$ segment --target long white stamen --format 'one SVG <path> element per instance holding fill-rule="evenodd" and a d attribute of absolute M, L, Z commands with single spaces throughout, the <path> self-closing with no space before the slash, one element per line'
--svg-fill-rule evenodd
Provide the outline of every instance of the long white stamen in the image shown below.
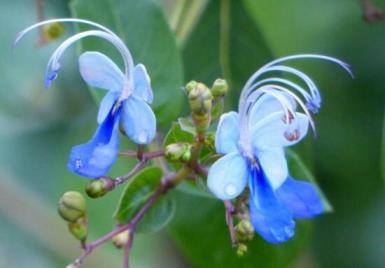
<path fill-rule="evenodd" d="M 87 20 L 63 18 L 64 19 L 56 19 L 48 20 L 41 22 L 35 24 L 27 28 L 19 33 L 14 42 L 14 46 L 18 43 L 25 34 L 34 29 L 51 23 L 60 22 L 66 22 L 81 23 L 96 27 L 101 30 L 92 30 L 79 33 L 69 38 L 63 42 L 61 46 L 54 52 L 49 62 L 49 64 L 53 65 L 57 64 L 60 57 L 64 50 L 73 43 L 85 37 L 90 36 L 97 36 L 102 38 L 108 41 L 114 45 L 119 51 L 122 56 L 124 63 L 126 79 L 130 79 L 132 76 L 134 65 L 132 56 L 130 52 L 121 39 L 113 32 L 109 29 L 97 23 L 92 22 Z"/>

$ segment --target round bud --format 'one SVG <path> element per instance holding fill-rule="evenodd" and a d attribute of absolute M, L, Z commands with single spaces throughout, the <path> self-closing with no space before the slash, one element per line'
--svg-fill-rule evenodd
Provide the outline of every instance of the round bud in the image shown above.
<path fill-rule="evenodd" d="M 242 257 L 247 253 L 248 249 L 248 248 L 245 244 L 241 243 L 239 243 L 237 247 L 237 253 L 238 257 Z"/>
<path fill-rule="evenodd" d="M 193 80 L 194 81 L 190 81 L 187 85 L 186 83 L 185 90 L 187 94 L 188 95 L 191 91 L 191 90 L 195 88 L 197 84 L 197 82 Z"/>
<path fill-rule="evenodd" d="M 87 225 L 87 221 L 85 217 L 81 217 L 83 218 L 79 218 L 76 222 L 69 222 L 68 225 L 69 230 L 75 238 L 81 241 L 85 241 L 87 237 L 88 231 Z"/>
<path fill-rule="evenodd" d="M 211 92 L 207 87 L 207 86 L 202 83 L 196 83 L 194 87 L 189 90 L 188 95 L 190 106 L 193 113 L 197 115 L 203 115 L 207 114 L 211 112 L 213 97 L 212 93 Z"/>
<path fill-rule="evenodd" d="M 61 37 L 63 34 L 65 30 L 64 25 L 60 22 L 55 22 L 44 26 L 43 29 L 43 35 L 46 40 L 52 41 L 57 39 Z"/>
<path fill-rule="evenodd" d="M 238 240 L 243 241 L 250 241 L 253 239 L 255 231 L 253 226 L 249 220 L 243 219 L 236 225 L 235 229 L 237 237 Z"/>
<path fill-rule="evenodd" d="M 108 192 L 112 190 L 115 187 L 114 180 L 108 177 L 102 177 L 99 179 L 90 181 L 86 186 L 85 190 L 88 196 L 92 198 L 97 198 L 103 196 Z"/>
<path fill-rule="evenodd" d="M 186 162 L 190 160 L 191 154 L 191 145 L 187 143 L 173 143 L 175 144 L 170 144 L 166 146 L 165 151 L 165 158 L 171 161 L 181 161 Z"/>
<path fill-rule="evenodd" d="M 78 192 L 74 191 L 69 191 L 71 192 L 67 192 L 60 198 L 58 206 L 58 212 L 63 219 L 69 222 L 75 222 L 80 218 L 84 216 L 86 211 L 86 206 L 84 197 Z"/>
<path fill-rule="evenodd" d="M 122 248 L 126 246 L 129 241 L 129 231 L 125 231 L 117 235 L 112 238 L 113 244 L 118 248 Z"/>
<path fill-rule="evenodd" d="M 227 81 L 223 79 L 216 79 L 213 84 L 211 90 L 212 94 L 214 98 L 219 98 L 224 96 L 227 94 L 229 87 Z"/>

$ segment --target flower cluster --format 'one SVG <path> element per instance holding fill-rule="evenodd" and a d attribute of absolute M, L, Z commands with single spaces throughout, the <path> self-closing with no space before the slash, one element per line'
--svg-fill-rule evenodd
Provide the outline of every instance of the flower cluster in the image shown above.
<path fill-rule="evenodd" d="M 74 43 L 84 38 L 92 36 L 101 38 L 111 43 L 121 54 L 124 64 L 124 72 L 108 57 L 100 52 L 90 51 L 84 52 L 79 58 L 80 75 L 88 85 L 101 89 L 108 90 L 100 105 L 97 117 L 98 127 L 91 140 L 84 144 L 74 146 L 71 151 L 68 163 L 68 169 L 79 175 L 92 179 L 101 177 L 107 173 L 117 158 L 119 146 L 119 126 L 121 125 L 126 135 L 136 144 L 149 144 L 156 135 L 156 118 L 149 105 L 153 100 L 153 94 L 149 77 L 143 64 L 134 65 L 133 59 L 129 50 L 118 36 L 106 27 L 90 21 L 79 19 L 55 19 L 41 22 L 33 25 L 20 32 L 16 39 L 15 44 L 30 30 L 49 24 L 60 22 L 71 22 L 85 24 L 97 28 L 78 33 L 65 40 L 54 52 L 48 62 L 44 79 L 46 88 L 50 87 L 52 81 L 56 79 L 61 65 L 60 60 L 65 50 Z"/>
<path fill-rule="evenodd" d="M 309 125 L 314 129 L 314 123 L 310 113 L 316 113 L 321 105 L 321 97 L 318 89 L 312 80 L 305 74 L 297 69 L 279 64 L 288 60 L 312 58 L 327 60 L 338 64 L 350 73 L 348 65 L 336 59 L 327 56 L 311 55 L 297 55 L 281 58 L 266 65 L 254 73 L 246 83 L 241 93 L 238 112 L 233 111 L 222 115 L 217 129 L 215 144 L 217 152 L 225 155 L 215 162 L 208 172 L 208 187 L 219 199 L 226 200 L 238 197 L 248 185 L 250 191 L 249 196 L 250 219 L 256 231 L 266 240 L 272 243 L 279 243 L 287 241 L 294 235 L 295 225 L 293 218 L 310 218 L 322 213 L 324 209 L 319 194 L 316 189 L 311 183 L 295 180 L 289 173 L 284 148 L 296 144 L 305 137 L 308 131 Z M 294 75 L 303 80 L 308 87 L 308 91 L 299 85 L 286 79 L 276 77 L 260 79 L 263 75 L 274 71 L 278 71 Z M 298 111 L 298 107 L 302 109 L 303 113 Z M 299 93 L 303 100 L 294 92 Z"/>

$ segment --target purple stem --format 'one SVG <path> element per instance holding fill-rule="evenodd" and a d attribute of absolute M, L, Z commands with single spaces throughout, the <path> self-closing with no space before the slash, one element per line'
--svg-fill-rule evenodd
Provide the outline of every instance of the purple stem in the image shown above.
<path fill-rule="evenodd" d="M 133 176 L 143 168 L 147 161 L 145 160 L 140 160 L 142 161 L 138 162 L 130 172 L 122 176 L 116 177 L 114 181 L 115 186 L 119 185 L 127 181 L 127 180 Z"/>
<path fill-rule="evenodd" d="M 230 200 L 225 200 L 224 203 L 226 210 L 226 221 L 229 231 L 232 244 L 233 247 L 236 246 L 237 242 L 234 225 L 233 218 L 234 212 L 235 214 L 235 209 L 233 205 Z"/>

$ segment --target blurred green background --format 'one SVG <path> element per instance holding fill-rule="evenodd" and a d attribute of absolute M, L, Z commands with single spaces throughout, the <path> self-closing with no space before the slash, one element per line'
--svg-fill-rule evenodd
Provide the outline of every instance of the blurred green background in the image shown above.
<path fill-rule="evenodd" d="M 323 190 L 334 207 L 334 212 L 320 217 L 310 223 L 300 223 L 296 238 L 283 246 L 271 246 L 256 237 L 246 258 L 239 260 L 231 250 L 224 220 L 222 204 L 218 201 L 174 192 L 177 202 L 176 218 L 167 229 L 159 233 L 136 236 L 132 259 L 134 267 L 275 267 L 344 268 L 357 267 L 378 268 L 385 267 L 385 199 L 382 174 L 385 164 L 382 158 L 385 92 L 385 21 L 369 24 L 362 20 L 362 12 L 359 0 L 166 0 L 45 0 L 44 5 L 45 18 L 76 16 L 91 19 L 104 24 L 123 36 L 136 61 L 146 64 L 153 79 L 157 113 L 163 130 L 182 113 L 186 115 L 186 102 L 180 89 L 184 83 L 192 79 L 200 80 L 210 85 L 215 78 L 224 77 L 232 83 L 231 93 L 227 100 L 227 109 L 235 108 L 241 86 L 253 71 L 268 61 L 284 55 L 303 53 L 319 53 L 337 57 L 349 63 L 355 75 L 354 81 L 336 66 L 320 62 L 297 62 L 293 65 L 309 73 L 321 88 L 324 100 L 320 114 L 316 118 L 318 132 L 315 140 L 311 135 L 296 149 L 313 172 Z M 37 21 L 36 1 L 18 0 L 0 1 L 0 262 L 0 267 L 64 267 L 81 253 L 77 244 L 66 231 L 66 227 L 56 214 L 56 203 L 63 192 L 74 189 L 83 190 L 86 181 L 66 171 L 66 162 L 71 146 L 82 143 L 91 136 L 95 128 L 97 107 L 94 98 L 78 74 L 76 55 L 80 47 L 71 49 L 64 57 L 61 71 L 51 90 L 44 90 L 43 75 L 49 56 L 58 45 L 58 40 L 39 47 L 37 31 L 28 35 L 14 50 L 10 46 L 18 31 Z M 88 200 L 92 239 L 110 230 L 114 223 L 111 217 L 119 197 L 119 190 L 99 200 Z M 120 252 L 107 243 L 93 254 L 83 267 L 121 267 Z M 116 57 L 110 48 L 95 39 L 82 43 L 81 49 L 100 49 Z M 112 173 L 121 175 L 131 164 L 122 160 Z M 385 0 L 375 0 L 376 5 L 385 9 Z M 66 35 L 73 33 L 73 26 L 66 27 Z"/>

